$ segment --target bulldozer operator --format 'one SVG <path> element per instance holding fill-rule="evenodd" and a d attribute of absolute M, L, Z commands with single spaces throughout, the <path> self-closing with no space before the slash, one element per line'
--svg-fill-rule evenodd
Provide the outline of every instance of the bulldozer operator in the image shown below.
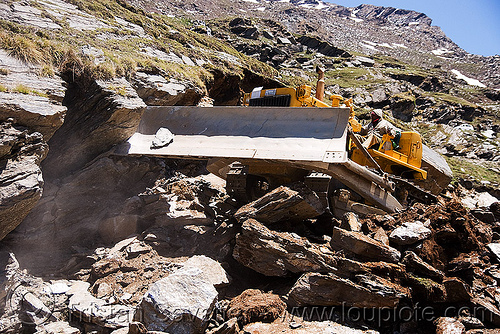
<path fill-rule="evenodd" d="M 362 136 L 366 136 L 363 141 L 363 146 L 367 148 L 372 148 L 380 143 L 381 139 L 384 134 L 388 134 L 393 137 L 392 141 L 392 149 L 396 150 L 399 149 L 399 143 L 401 136 L 401 131 L 389 122 L 383 118 L 383 113 L 381 109 L 374 109 L 371 113 L 371 122 L 366 125 L 362 127 L 358 134 Z M 390 150 L 390 147 L 384 147 L 384 150 Z"/>

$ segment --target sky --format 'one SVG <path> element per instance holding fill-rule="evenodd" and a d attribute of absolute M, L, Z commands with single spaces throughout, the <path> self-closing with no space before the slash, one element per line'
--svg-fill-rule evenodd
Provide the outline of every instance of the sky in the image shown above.
<path fill-rule="evenodd" d="M 363 3 L 396 8 L 413 10 L 424 13 L 432 19 L 432 25 L 439 26 L 449 38 L 451 38 L 455 43 L 468 52 L 485 56 L 500 55 L 500 0 L 387 0 L 323 0 L 329 2 L 348 7 L 355 7 Z"/>

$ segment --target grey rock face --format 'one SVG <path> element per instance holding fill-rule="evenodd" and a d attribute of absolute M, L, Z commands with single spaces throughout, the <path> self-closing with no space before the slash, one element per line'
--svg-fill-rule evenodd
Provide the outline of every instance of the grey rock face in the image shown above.
<path fill-rule="evenodd" d="M 43 183 L 42 172 L 39 166 L 41 161 L 45 156 L 48 149 L 40 133 L 36 132 L 31 134 L 25 129 L 13 126 L 9 123 L 3 123 L 0 127 L 0 163 L 4 166 L 0 171 L 0 240 L 17 227 L 36 204 L 40 198 L 42 194 Z"/>
<path fill-rule="evenodd" d="M 135 316 L 135 319 L 145 324 L 150 331 L 159 331 L 182 334 L 191 334 L 202 333 L 205 329 L 217 299 L 217 292 L 213 285 L 200 269 L 196 268 L 177 271 L 167 277 L 160 280 L 153 284 L 145 295 Z"/>
<path fill-rule="evenodd" d="M 133 134 L 139 123 L 143 111 L 146 106 L 126 80 L 118 78 L 110 81 L 96 81 L 83 90 L 79 87 L 69 87 L 67 99 L 68 111 L 64 124 L 52 138 L 49 144 L 51 149 L 44 165 L 44 173 L 50 177 L 60 177 L 81 168 L 100 154 L 105 152 L 115 145 L 124 141 Z"/>
<path fill-rule="evenodd" d="M 12 57 L 4 50 L 0 50 L 0 65 L 4 72 L 0 77 L 0 84 L 8 91 L 0 93 L 0 165 L 4 166 L 0 169 L 0 240 L 20 224 L 41 197 L 43 185 L 42 172 L 40 168 L 40 162 L 46 157 L 48 149 L 46 142 L 62 124 L 67 109 L 61 103 L 65 90 L 61 78 L 45 77 L 39 76 L 39 65 L 28 65 L 17 59 Z"/>

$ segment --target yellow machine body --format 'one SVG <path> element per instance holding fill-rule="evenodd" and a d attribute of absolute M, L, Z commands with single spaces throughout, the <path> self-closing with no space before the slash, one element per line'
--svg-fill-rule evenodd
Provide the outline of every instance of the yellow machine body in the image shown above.
<path fill-rule="evenodd" d="M 374 158 L 384 172 L 400 176 L 411 179 L 417 179 L 421 180 L 427 178 L 427 172 L 421 168 L 423 146 L 420 135 L 416 132 L 402 132 L 398 150 L 392 150 L 391 136 L 387 134 L 383 137 L 378 147 L 368 149 L 369 154 Z M 284 107 L 339 107 L 341 101 L 350 108 L 349 125 L 355 133 L 361 131 L 361 125 L 357 120 L 354 114 L 354 110 L 352 99 L 344 100 L 340 95 L 333 95 L 329 98 L 332 102 L 330 105 L 311 95 L 312 87 L 305 85 L 294 88 L 287 87 L 283 88 L 267 89 L 258 88 L 244 95 L 243 105 L 248 106 L 276 106 L 276 99 L 282 101 Z M 351 160 L 363 166 L 370 166 L 369 162 L 359 149 L 350 143 L 352 150 Z"/>
<path fill-rule="evenodd" d="M 421 180 L 427 178 L 427 172 L 421 168 L 423 148 L 422 141 L 419 133 L 410 131 L 401 133 L 401 137 L 398 150 L 394 150 L 391 139 L 393 137 L 386 133 L 379 144 L 375 145 L 368 149 L 369 153 L 379 165 L 384 172 L 400 176 L 411 179 L 416 179 Z M 368 166 L 370 165 L 366 158 L 356 146 L 352 148 L 351 160 L 361 165 Z"/>

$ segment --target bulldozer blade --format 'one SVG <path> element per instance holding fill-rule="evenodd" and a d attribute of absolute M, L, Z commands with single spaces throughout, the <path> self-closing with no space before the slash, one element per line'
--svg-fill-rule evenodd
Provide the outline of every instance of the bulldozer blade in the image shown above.
<path fill-rule="evenodd" d="M 210 107 L 174 106 L 176 107 L 148 107 L 143 115 L 137 131 L 126 143 L 115 150 L 115 154 L 195 159 L 210 159 L 215 174 L 223 177 L 228 169 L 223 165 L 236 161 L 250 165 L 258 161 L 282 164 L 307 170 L 314 170 L 328 174 L 338 179 L 370 202 L 389 212 L 401 210 L 401 205 L 391 194 L 391 183 L 374 173 L 348 159 L 347 144 L 349 108 L 251 107 Z M 158 138 L 160 134 L 167 134 L 166 138 Z M 165 144 L 157 145 L 152 142 Z"/>
<path fill-rule="evenodd" d="M 137 131 L 117 153 L 133 155 L 146 155 L 164 157 L 193 158 L 219 158 L 259 159 L 281 161 L 302 161 L 340 163 L 347 160 L 346 142 L 349 108 L 343 108 L 251 107 L 213 107 L 209 108 L 186 106 L 176 107 L 148 107 L 142 118 Z M 167 128 L 174 137 L 163 147 L 155 147 L 151 144 L 160 128 Z"/>

